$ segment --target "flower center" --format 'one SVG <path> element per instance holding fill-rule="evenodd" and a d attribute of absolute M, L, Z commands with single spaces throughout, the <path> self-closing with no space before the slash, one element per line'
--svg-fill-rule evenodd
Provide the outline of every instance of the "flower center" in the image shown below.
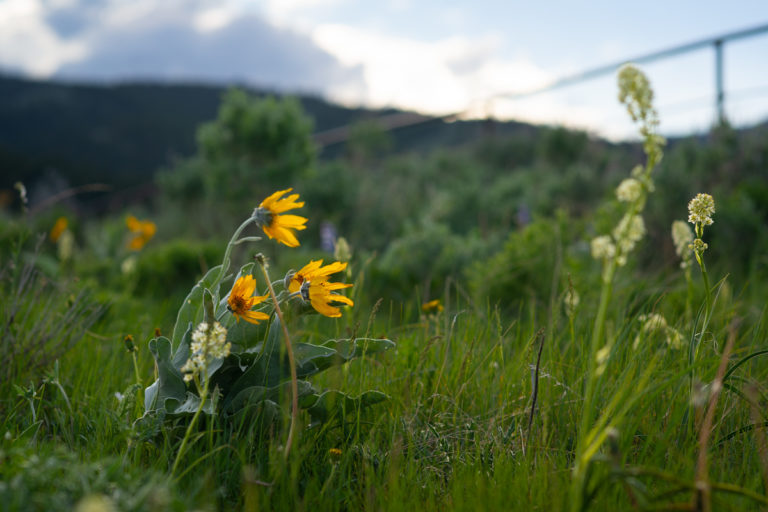
<path fill-rule="evenodd" d="M 233 312 L 237 314 L 241 314 L 248 310 L 248 306 L 247 302 L 244 297 L 240 296 L 234 296 L 230 297 L 229 304 L 230 308 Z"/>

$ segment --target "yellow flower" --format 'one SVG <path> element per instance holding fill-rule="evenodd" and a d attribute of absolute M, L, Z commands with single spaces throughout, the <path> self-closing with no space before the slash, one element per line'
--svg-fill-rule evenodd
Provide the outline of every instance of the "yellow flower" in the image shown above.
<path fill-rule="evenodd" d="M 292 275 L 288 286 L 289 292 L 294 293 L 300 291 L 302 284 L 307 281 L 320 280 L 328 280 L 330 274 L 336 273 L 346 269 L 348 263 L 336 262 L 322 267 L 323 260 L 311 261 L 297 272 Z"/>
<path fill-rule="evenodd" d="M 437 299 L 424 303 L 421 307 L 423 312 L 427 313 L 432 311 L 443 312 L 444 308 L 439 299 Z"/>
<path fill-rule="evenodd" d="M 291 194 L 285 198 L 281 197 L 293 189 L 289 189 L 278 191 L 263 200 L 254 214 L 261 222 L 261 227 L 267 236 L 290 247 L 296 247 L 300 245 L 292 230 L 301 230 L 305 229 L 306 218 L 295 215 L 280 215 L 286 211 L 303 207 L 305 202 L 297 202 L 299 194 Z"/>
<path fill-rule="evenodd" d="M 146 244 L 155 234 L 157 229 L 155 223 L 151 221 L 141 221 L 133 216 L 129 216 L 126 220 L 126 224 L 128 228 L 134 235 L 128 243 L 128 247 L 130 250 L 137 251 L 142 249 Z"/>
<path fill-rule="evenodd" d="M 341 312 L 339 308 L 331 305 L 333 302 L 354 306 L 354 302 L 349 298 L 332 292 L 336 290 L 352 287 L 352 284 L 338 283 L 332 283 L 327 281 L 327 277 L 313 281 L 309 282 L 307 295 L 312 307 L 321 314 L 328 317 L 335 318 L 341 317 Z M 302 291 L 305 291 L 303 286 Z"/>
<path fill-rule="evenodd" d="M 64 217 L 59 217 L 56 221 L 54 225 L 49 234 L 50 238 L 54 243 L 57 242 L 62 233 L 66 230 L 68 226 L 68 220 Z"/>
<path fill-rule="evenodd" d="M 258 324 L 260 320 L 266 320 L 270 317 L 265 313 L 257 311 L 250 311 L 253 307 L 267 299 L 268 295 L 260 296 L 253 296 L 256 286 L 256 282 L 252 275 L 246 275 L 239 278 L 234 284 L 227 300 L 228 308 L 235 316 L 238 322 L 240 318 L 254 324 Z"/>
<path fill-rule="evenodd" d="M 354 306 L 353 300 L 332 292 L 353 286 L 352 284 L 338 283 L 332 283 L 328 281 L 330 275 L 346 269 L 348 263 L 336 262 L 322 267 L 323 260 L 313 260 L 291 276 L 287 287 L 291 293 L 300 292 L 303 299 L 310 302 L 313 308 L 320 313 L 329 317 L 341 317 L 340 308 L 330 305 L 335 302 Z"/>

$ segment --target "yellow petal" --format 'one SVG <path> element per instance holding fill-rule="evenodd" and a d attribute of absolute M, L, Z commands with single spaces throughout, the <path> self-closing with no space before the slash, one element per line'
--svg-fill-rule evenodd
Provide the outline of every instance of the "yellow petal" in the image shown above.
<path fill-rule="evenodd" d="M 323 315 L 328 317 L 335 318 L 341 317 L 341 311 L 337 308 L 333 307 L 329 305 L 321 298 L 311 298 L 311 303 L 314 309 Z"/>
<path fill-rule="evenodd" d="M 286 193 L 291 191 L 293 189 L 291 188 L 283 190 L 274 193 L 262 201 L 259 206 L 265 208 L 269 209 L 276 201 Z"/>
<path fill-rule="evenodd" d="M 335 290 L 348 288 L 353 286 L 353 284 L 341 283 L 335 283 L 327 282 L 323 284 L 325 288 L 326 289 L 330 291 Z"/>
<path fill-rule="evenodd" d="M 128 228 L 131 232 L 137 232 L 141 231 L 141 227 L 142 223 L 136 217 L 131 215 L 131 216 L 127 217 L 126 222 L 126 224 Z"/>
<path fill-rule="evenodd" d="M 338 261 L 319 269 L 318 274 L 323 275 L 328 275 L 342 271 L 346 269 L 348 263 L 343 263 Z"/>
<path fill-rule="evenodd" d="M 258 324 L 260 320 L 265 320 L 269 319 L 269 315 L 265 313 L 257 311 L 247 311 L 242 315 L 244 320 L 248 321 L 249 323 Z"/>
<path fill-rule="evenodd" d="M 321 267 L 323 260 L 322 259 L 318 260 L 312 260 L 296 273 L 298 274 L 309 275 L 313 272 Z"/>
<path fill-rule="evenodd" d="M 295 201 L 299 198 L 299 194 L 293 194 L 289 196 L 273 203 L 269 209 L 275 214 L 279 214 L 292 209 L 300 208 L 304 206 L 304 202 L 299 202 Z"/>
<path fill-rule="evenodd" d="M 337 302 L 343 303 L 350 306 L 354 306 L 354 302 L 352 300 L 345 296 L 336 294 L 332 294 L 331 297 L 332 301 Z"/>
<path fill-rule="evenodd" d="M 300 230 L 306 229 L 305 223 L 306 223 L 308 219 L 300 216 L 294 215 L 280 215 L 273 218 L 272 225 L 277 226 Z"/>
<path fill-rule="evenodd" d="M 278 241 L 290 247 L 297 247 L 300 245 L 298 241 L 293 232 L 288 229 L 279 226 L 273 229 L 274 238 Z"/>
<path fill-rule="evenodd" d="M 145 221 L 141 223 L 141 227 L 140 229 L 143 235 L 148 239 L 152 238 L 155 234 L 157 229 L 155 223 L 151 221 Z"/>

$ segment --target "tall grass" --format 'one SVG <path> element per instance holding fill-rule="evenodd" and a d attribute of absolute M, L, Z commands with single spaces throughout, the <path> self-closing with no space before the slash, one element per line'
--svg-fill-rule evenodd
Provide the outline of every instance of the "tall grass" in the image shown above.
<path fill-rule="evenodd" d="M 355 393 L 375 387 L 390 395 L 389 402 L 319 429 L 300 429 L 287 461 L 282 456 L 284 435 L 269 436 L 250 425 L 202 420 L 198 440 L 185 455 L 186 464 L 174 480 L 167 477 L 185 426 L 132 425 L 136 415 L 129 409 L 120 414 L 116 394 L 134 382 L 132 364 L 119 339 L 81 341 L 61 361 L 60 381 L 73 405 L 70 411 L 62 394 L 50 389 L 32 400 L 38 414 L 53 427 L 33 438 L 28 431 L 34 419 L 21 396 L 4 425 L 0 497 L 10 510 L 67 509 L 91 493 L 106 496 L 121 510 L 209 509 L 426 510 L 558 510 L 569 506 L 568 491 L 582 405 L 583 358 L 597 304 L 597 292 L 584 291 L 572 337 L 559 304 L 510 318 L 467 299 L 453 287 L 443 299 L 449 305 L 444 312 L 423 316 L 416 302 L 397 307 L 394 313 L 403 323 L 389 326 L 388 305 L 382 305 L 367 329 L 385 332 L 398 342 L 397 352 L 372 360 L 360 360 L 327 372 L 317 382 Z M 596 384 L 594 398 L 598 412 L 628 410 L 613 427 L 595 455 L 588 492 L 590 510 L 614 510 L 674 507 L 693 509 L 698 456 L 705 449 L 714 510 L 758 509 L 765 502 L 759 438 L 768 417 L 749 405 L 748 390 L 764 404 L 767 367 L 760 349 L 765 346 L 768 312 L 749 302 L 717 303 L 695 367 L 690 366 L 685 351 L 669 349 L 662 334 L 649 334 L 633 349 L 642 313 L 663 309 L 668 318 L 684 318 L 684 310 L 670 308 L 688 293 L 681 279 L 679 286 L 654 290 L 643 283 L 620 282 L 608 311 L 606 327 L 616 339 L 611 362 Z M 692 418 L 689 373 L 697 375 L 697 389 L 706 398 L 722 359 L 722 339 L 733 336 L 733 355 L 727 362 L 721 393 L 711 412 L 713 430 L 705 447 L 699 435 L 706 407 L 695 400 Z M 311 336 L 358 329 L 369 318 L 350 318 L 340 325 L 319 318 L 300 335 Z M 552 314 L 561 326 L 543 344 L 537 382 L 533 377 L 540 345 L 538 333 Z M 152 376 L 151 357 L 142 349 L 138 365 L 147 382 Z M 538 384 L 537 406 L 529 426 L 534 381 Z M 139 318 L 133 311 L 124 320 L 128 325 Z M 290 394 L 285 392 L 285 411 L 289 411 Z"/>

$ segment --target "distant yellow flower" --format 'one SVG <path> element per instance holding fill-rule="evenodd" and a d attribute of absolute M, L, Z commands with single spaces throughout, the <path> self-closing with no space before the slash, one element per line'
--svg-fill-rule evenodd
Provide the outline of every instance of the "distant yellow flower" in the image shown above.
<path fill-rule="evenodd" d="M 330 448 L 329 451 L 329 455 L 332 460 L 337 461 L 341 458 L 342 454 L 342 450 L 338 448 Z"/>
<path fill-rule="evenodd" d="M 260 320 L 267 320 L 270 316 L 265 313 L 257 311 L 250 311 L 253 307 L 267 299 L 268 295 L 260 296 L 253 296 L 256 286 L 256 282 L 252 275 L 247 275 L 239 278 L 234 284 L 227 300 L 228 308 L 235 316 L 238 322 L 240 318 L 254 324 L 258 324 Z"/>
<path fill-rule="evenodd" d="M 338 283 L 327 282 L 327 277 L 320 280 L 311 281 L 307 287 L 307 292 L 308 298 L 313 308 L 321 314 L 328 317 L 335 318 L 341 317 L 341 312 L 339 308 L 331 305 L 334 303 L 339 303 L 354 306 L 354 302 L 347 297 L 332 292 L 353 286 L 352 284 Z"/>
<path fill-rule="evenodd" d="M 155 223 L 151 221 L 141 221 L 133 216 L 129 216 L 126 220 L 126 224 L 128 228 L 134 235 L 128 243 L 128 247 L 130 250 L 137 251 L 141 250 L 146 244 L 155 234 L 157 229 Z"/>
<path fill-rule="evenodd" d="M 56 221 L 54 225 L 49 234 L 50 238 L 54 243 L 57 242 L 62 233 L 66 230 L 68 226 L 68 220 L 64 217 L 59 217 Z"/>
<path fill-rule="evenodd" d="M 304 282 L 316 280 L 328 280 L 330 275 L 346 269 L 348 263 L 336 262 L 322 267 L 323 260 L 313 260 L 291 276 L 288 288 L 291 293 L 299 292 Z"/>
<path fill-rule="evenodd" d="M 423 312 L 427 313 L 432 311 L 443 312 L 444 308 L 439 299 L 435 299 L 425 303 L 421 307 Z"/>
<path fill-rule="evenodd" d="M 295 215 L 280 215 L 284 212 L 304 206 L 304 202 L 297 202 L 300 194 L 291 194 L 285 198 L 281 197 L 293 189 L 289 189 L 278 191 L 266 198 L 255 211 L 254 215 L 261 223 L 261 227 L 267 236 L 290 247 L 296 247 L 300 245 L 292 230 L 301 230 L 305 229 L 306 218 Z"/>

